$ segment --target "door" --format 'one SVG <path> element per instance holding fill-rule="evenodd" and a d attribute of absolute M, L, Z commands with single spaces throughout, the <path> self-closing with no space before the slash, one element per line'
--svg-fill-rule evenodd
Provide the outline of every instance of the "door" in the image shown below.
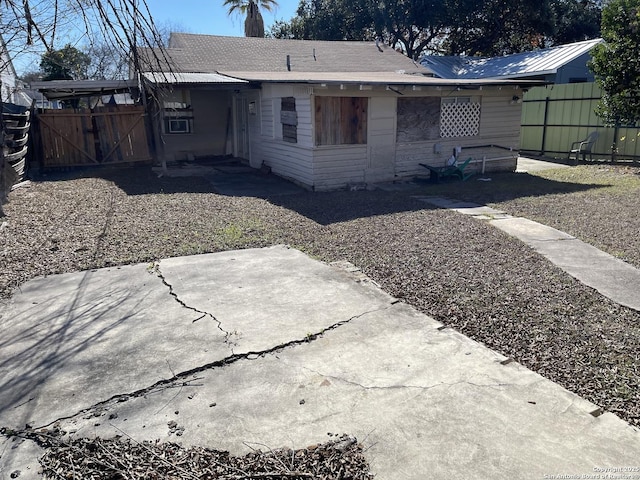
<path fill-rule="evenodd" d="M 234 102 L 234 156 L 243 159 L 250 160 L 250 147 L 249 136 L 248 113 L 248 102 L 246 97 L 235 97 Z"/>
<path fill-rule="evenodd" d="M 365 172 L 365 183 L 372 183 L 393 180 L 395 171 L 396 133 L 396 97 L 371 97 L 369 101 L 368 136 L 367 141 L 368 162 Z"/>

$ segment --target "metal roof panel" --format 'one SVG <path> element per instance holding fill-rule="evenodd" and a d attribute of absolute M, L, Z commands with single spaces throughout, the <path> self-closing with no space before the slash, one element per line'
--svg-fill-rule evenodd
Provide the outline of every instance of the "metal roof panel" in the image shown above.
<path fill-rule="evenodd" d="M 558 69 L 584 54 L 588 53 L 594 46 L 603 41 L 602 39 L 594 39 L 550 48 L 497 57 L 486 58 L 461 56 L 457 57 L 450 57 L 428 56 L 423 58 L 422 63 L 427 68 L 443 78 L 508 78 L 556 73 Z"/>

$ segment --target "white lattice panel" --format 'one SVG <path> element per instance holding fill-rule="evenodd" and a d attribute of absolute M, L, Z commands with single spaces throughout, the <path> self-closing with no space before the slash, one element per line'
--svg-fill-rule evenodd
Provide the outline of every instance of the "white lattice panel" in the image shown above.
<path fill-rule="evenodd" d="M 443 103 L 441 106 L 441 118 L 440 133 L 441 137 L 456 137 L 473 136 L 478 135 L 479 131 L 480 113 L 481 108 L 481 103 Z"/>

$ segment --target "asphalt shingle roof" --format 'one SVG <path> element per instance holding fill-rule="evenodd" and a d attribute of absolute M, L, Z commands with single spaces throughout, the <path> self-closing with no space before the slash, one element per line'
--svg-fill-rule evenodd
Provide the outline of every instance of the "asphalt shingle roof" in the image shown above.
<path fill-rule="evenodd" d="M 501 84 L 510 82 L 503 80 L 486 81 L 434 78 L 426 68 L 386 45 L 373 42 L 294 40 L 266 38 L 233 37 L 180 33 L 171 33 L 169 46 L 164 52 L 156 51 L 156 58 L 147 70 L 146 78 L 157 83 L 232 83 L 238 79 L 260 82 L 354 83 L 404 85 L 439 85 L 454 86 L 460 84 Z M 150 50 L 140 49 L 141 57 L 153 60 Z M 169 60 L 171 67 L 156 65 Z M 167 75 L 156 72 L 171 72 Z M 212 74 L 219 75 L 209 79 Z"/>
<path fill-rule="evenodd" d="M 387 72 L 404 71 L 408 73 L 427 73 L 423 67 L 402 54 L 385 45 L 376 46 L 376 42 L 320 41 L 202 35 L 179 33 L 172 33 L 168 52 L 175 62 L 180 71 L 213 73 L 234 71 L 257 72 L 288 72 L 287 56 L 289 56 L 290 71 L 305 72 Z"/>

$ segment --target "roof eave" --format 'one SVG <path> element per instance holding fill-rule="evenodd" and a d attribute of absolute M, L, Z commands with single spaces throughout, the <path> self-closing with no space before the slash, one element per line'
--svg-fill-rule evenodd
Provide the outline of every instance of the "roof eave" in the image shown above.
<path fill-rule="evenodd" d="M 246 80 L 240 79 L 217 73 L 183 72 L 146 72 L 141 75 L 148 82 L 155 85 L 188 86 L 214 85 L 223 87 L 226 86 L 232 86 L 234 87 L 245 86 L 250 83 Z"/>
<path fill-rule="evenodd" d="M 342 85 L 403 86 L 416 86 L 451 87 L 512 86 L 523 85 L 530 86 L 545 85 L 548 81 L 530 79 L 508 78 L 464 79 L 451 79 L 432 77 L 424 77 L 408 75 L 404 78 L 369 79 L 365 78 L 355 79 L 333 79 L 293 78 L 277 77 L 275 78 L 261 77 L 257 75 L 249 78 L 240 76 L 236 77 L 251 82 L 276 84 L 274 83 L 289 83 L 315 85 L 330 85 L 337 86 Z M 230 73 L 225 73 L 226 76 L 235 76 Z"/>
<path fill-rule="evenodd" d="M 538 71 L 529 73 L 516 73 L 502 76 L 498 76 L 487 78 L 487 80 L 501 79 L 510 80 L 527 80 L 526 76 L 527 77 L 542 76 L 549 75 L 553 75 L 557 74 L 558 69 L 556 68 L 542 71 Z M 548 83 L 541 80 L 539 82 Z"/>
<path fill-rule="evenodd" d="M 51 81 L 31 82 L 30 89 L 38 91 L 44 95 L 48 100 L 60 100 L 74 98 L 107 95 L 119 93 L 125 93 L 138 89 L 138 82 L 135 80 L 55 80 Z"/>

